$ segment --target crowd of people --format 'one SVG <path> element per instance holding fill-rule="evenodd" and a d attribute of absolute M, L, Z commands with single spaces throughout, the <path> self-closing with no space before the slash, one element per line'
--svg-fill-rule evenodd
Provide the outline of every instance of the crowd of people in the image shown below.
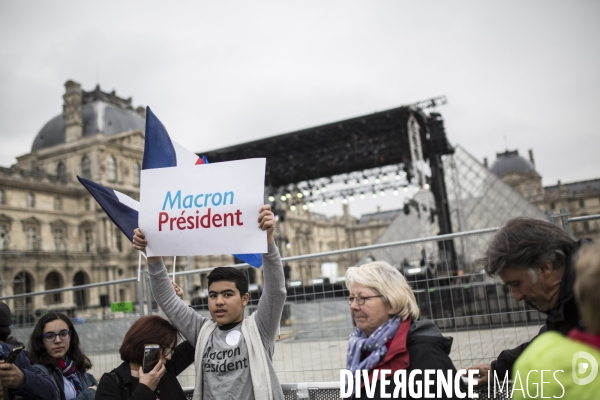
<path fill-rule="evenodd" d="M 147 257 L 152 293 L 169 321 L 157 316 L 140 317 L 131 327 L 123 339 L 119 352 L 123 362 L 98 380 L 88 372 L 93 363 L 82 351 L 77 330 L 68 317 L 59 313 L 49 313 L 40 318 L 30 336 L 26 351 L 19 351 L 23 346 L 10 336 L 10 309 L 0 302 L 0 382 L 2 399 L 46 399 L 50 400 L 95 399 L 184 400 L 186 397 L 176 377 L 194 362 L 196 369 L 193 399 L 284 400 L 284 395 L 273 362 L 276 336 L 286 298 L 286 288 L 281 258 L 273 236 L 276 220 L 269 205 L 259 209 L 258 226 L 266 232 L 268 251 L 263 256 L 263 290 L 256 311 L 245 317 L 245 308 L 249 301 L 248 281 L 244 273 L 233 267 L 216 267 L 208 276 L 208 304 L 211 318 L 203 317 L 183 302 L 181 288 L 171 281 L 161 257 Z M 502 351 L 495 360 L 468 368 L 480 388 L 495 381 L 513 380 L 513 398 L 530 398 L 546 383 L 544 396 L 582 400 L 595 398 L 600 389 L 600 378 L 596 379 L 600 350 L 600 243 L 574 240 L 562 229 L 548 222 L 525 218 L 509 220 L 495 235 L 481 260 L 488 275 L 498 278 L 509 287 L 516 301 L 523 301 L 548 316 L 537 337 L 515 348 Z M 413 376 L 412 372 L 431 370 L 454 376 L 458 373 L 450 357 L 452 338 L 442 334 L 433 322 L 422 319 L 414 293 L 402 274 L 384 260 L 347 269 L 345 282 L 350 295 L 346 298 L 355 327 L 348 340 L 346 367 L 352 377 L 362 375 L 362 380 L 350 389 L 350 397 L 373 398 L 419 398 L 412 390 L 396 397 L 401 383 L 396 379 L 386 381 L 384 371 L 390 376 L 399 371 Z M 445 399 L 464 397 L 441 389 L 438 381 L 419 374 L 408 384 L 423 387 Z M 160 349 L 157 364 L 148 369 L 143 367 L 145 347 L 153 343 Z M 136 249 L 144 252 L 149 242 L 140 230 L 135 229 L 133 242 Z M 459 380 L 460 391 L 465 392 L 468 380 Z M 531 371 L 541 372 L 541 379 L 530 379 Z M 553 377 L 543 375 L 543 371 L 552 371 Z M 364 391 L 368 386 L 372 394 L 367 396 Z"/>

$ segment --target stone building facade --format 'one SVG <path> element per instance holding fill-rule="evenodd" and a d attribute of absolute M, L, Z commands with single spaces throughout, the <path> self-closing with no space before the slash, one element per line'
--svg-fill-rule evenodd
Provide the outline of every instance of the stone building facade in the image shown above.
<path fill-rule="evenodd" d="M 347 204 L 343 206 L 343 215 L 330 217 L 299 208 L 293 211 L 287 210 L 281 213 L 285 216 L 283 223 L 279 223 L 275 237 L 283 257 L 291 257 L 306 254 L 320 253 L 371 245 L 377 240 L 401 210 L 379 211 L 356 218 L 349 214 L 349 208 Z M 313 280 L 321 278 L 329 278 L 331 283 L 343 277 L 347 268 L 356 264 L 362 256 L 362 252 L 329 256 L 310 260 L 289 262 L 289 280 L 306 284 L 310 284 Z"/>
<path fill-rule="evenodd" d="M 75 177 L 80 176 L 139 199 L 140 173 L 144 145 L 145 111 L 143 107 L 134 108 L 131 97 L 127 99 L 102 91 L 98 86 L 92 91 L 84 91 L 77 82 L 69 81 L 65 83 L 63 112 L 50 120 L 34 138 L 30 153 L 20 156 L 12 167 L 0 167 L 0 297 L 134 277 L 137 273 L 138 255 L 126 237 L 118 230 Z M 381 218 L 376 214 L 360 220 L 349 215 L 347 210 L 342 217 L 329 218 L 302 210 L 288 211 L 278 226 L 278 244 L 284 256 L 296 255 L 371 244 L 390 221 L 383 212 Z M 75 309 L 98 312 L 102 296 L 109 301 L 137 301 L 136 284 L 127 283 L 104 286 L 90 289 L 10 300 L 9 304 L 17 317 L 23 318 L 53 309 L 67 311 Z M 177 270 L 200 269 L 235 263 L 231 255 L 204 257 L 181 257 L 177 259 Z M 321 274 L 320 266 L 312 263 L 308 275 L 302 263 L 291 263 L 290 279 L 307 281 Z M 192 276 L 182 282 L 191 298 L 205 282 L 205 276 Z M 339 266 L 340 275 L 357 259 L 353 256 L 333 258 Z M 260 284 L 262 275 L 260 270 L 250 273 L 251 280 Z M 168 259 L 164 261 L 168 265 L 173 261 Z"/>
<path fill-rule="evenodd" d="M 600 179 L 563 183 L 559 180 L 556 185 L 542 186 L 542 176 L 536 171 L 533 151 L 529 149 L 529 159 L 521 157 L 516 150 L 497 153 L 497 159 L 489 169 L 518 191 L 527 199 L 534 204 L 544 212 L 551 212 L 557 215 L 563 207 L 573 217 L 600 214 Z M 574 236 L 580 238 L 600 238 L 600 220 L 574 222 L 570 227 Z"/>

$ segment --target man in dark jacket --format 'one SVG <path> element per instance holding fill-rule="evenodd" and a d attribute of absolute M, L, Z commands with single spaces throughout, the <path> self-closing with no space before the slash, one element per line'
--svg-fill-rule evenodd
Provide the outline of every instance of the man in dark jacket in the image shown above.
<path fill-rule="evenodd" d="M 14 347 L 15 346 L 5 343 L 10 334 L 11 316 L 10 308 L 4 303 L 0 303 L 0 384 L 2 388 L 3 396 L 3 400 L 14 399 L 18 396 L 24 399 L 44 399 L 53 400 L 54 386 L 51 380 L 31 365 L 25 353 L 21 352 L 12 364 L 4 361 Z"/>
<path fill-rule="evenodd" d="M 491 276 L 497 276 L 509 287 L 516 301 L 523 301 L 539 311 L 547 314 L 547 318 L 539 333 L 549 331 L 558 331 L 566 335 L 572 328 L 581 327 L 581 320 L 574 296 L 573 287 L 575 275 L 572 265 L 572 257 L 582 243 L 572 239 L 562 228 L 548 222 L 526 218 L 517 218 L 511 220 L 493 237 L 483 260 L 486 273 Z M 513 364 L 530 342 L 526 342 L 513 349 L 505 350 L 490 364 L 482 364 L 469 368 L 479 371 L 480 376 L 479 385 L 486 384 L 489 370 L 491 380 L 495 374 L 501 382 L 507 373 L 511 377 Z"/>

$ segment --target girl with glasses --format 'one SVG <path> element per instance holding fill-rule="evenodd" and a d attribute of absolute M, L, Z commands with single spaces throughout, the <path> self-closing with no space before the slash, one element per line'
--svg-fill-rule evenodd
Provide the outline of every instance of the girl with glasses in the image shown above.
<path fill-rule="evenodd" d="M 53 398 L 63 400 L 91 400 L 95 397 L 97 381 L 94 376 L 86 372 L 92 365 L 91 361 L 82 351 L 79 346 L 79 338 L 73 324 L 68 317 L 60 313 L 49 313 L 40 318 L 31 335 L 29 347 L 29 356 L 32 364 L 53 381 L 55 392 Z"/>
<path fill-rule="evenodd" d="M 176 346 L 178 335 L 177 329 L 167 321 L 159 316 L 152 315 L 142 317 L 135 322 L 126 334 L 119 350 L 123 363 L 112 371 L 103 375 L 98 386 L 96 400 L 116 400 L 120 399 L 153 400 L 185 400 L 186 397 L 176 377 L 194 362 L 194 347 L 185 341 Z M 144 355 L 144 347 L 149 344 L 158 344 L 160 348 L 159 356 L 160 360 L 151 372 L 144 373 L 142 368 Z"/>

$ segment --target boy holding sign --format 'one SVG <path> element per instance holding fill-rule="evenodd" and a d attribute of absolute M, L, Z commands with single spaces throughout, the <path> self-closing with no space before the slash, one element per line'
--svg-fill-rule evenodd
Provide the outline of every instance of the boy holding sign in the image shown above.
<path fill-rule="evenodd" d="M 284 400 L 283 393 L 272 363 L 275 341 L 286 296 L 285 283 L 281 259 L 273 235 L 276 222 L 269 204 L 260 208 L 258 220 L 259 228 L 267 232 L 268 253 L 262 255 L 264 272 L 264 289 L 256 311 L 244 319 L 244 310 L 249 301 L 248 282 L 244 273 L 232 267 L 218 267 L 208 275 L 209 294 L 208 303 L 212 320 L 201 316 L 181 302 L 176 295 L 161 257 L 148 257 L 148 265 L 152 290 L 157 303 L 188 342 L 196 344 L 196 382 L 193 399 Z M 133 243 L 136 250 L 145 251 L 148 243 L 141 231 L 136 228 Z"/>

